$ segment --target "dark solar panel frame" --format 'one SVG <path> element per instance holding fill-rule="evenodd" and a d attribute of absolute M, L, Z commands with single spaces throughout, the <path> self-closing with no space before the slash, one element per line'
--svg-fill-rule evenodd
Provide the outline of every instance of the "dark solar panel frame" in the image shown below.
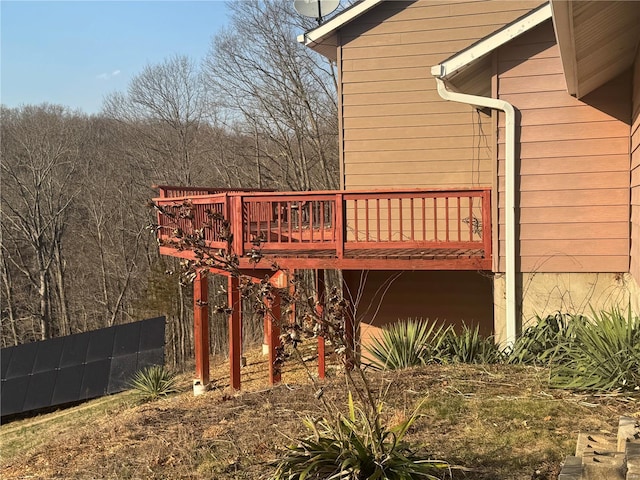
<path fill-rule="evenodd" d="M 164 365 L 165 317 L 159 317 L 64 337 L 0 349 L 1 374 L 0 397 L 0 415 L 4 417 L 81 401 L 126 390 L 133 375 L 139 370 L 152 365 Z"/>

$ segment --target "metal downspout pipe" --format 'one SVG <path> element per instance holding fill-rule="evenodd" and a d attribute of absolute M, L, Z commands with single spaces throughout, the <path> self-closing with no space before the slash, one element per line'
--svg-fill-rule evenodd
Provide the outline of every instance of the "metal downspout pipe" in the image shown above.
<path fill-rule="evenodd" d="M 515 109 L 511 104 L 503 100 L 460 93 L 447 90 L 446 85 L 443 79 L 445 72 L 440 64 L 432 69 L 432 74 L 436 78 L 438 94 L 446 100 L 499 110 L 505 112 L 505 244 L 506 308 L 506 328 L 505 332 L 506 346 L 512 346 L 516 338 L 517 323 L 516 318 L 516 288 L 515 247 L 516 230 L 515 221 Z"/>

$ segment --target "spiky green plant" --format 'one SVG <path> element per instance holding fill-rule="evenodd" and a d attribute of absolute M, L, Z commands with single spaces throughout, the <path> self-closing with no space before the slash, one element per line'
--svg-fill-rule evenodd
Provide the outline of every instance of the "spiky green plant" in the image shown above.
<path fill-rule="evenodd" d="M 370 345 L 365 345 L 364 348 L 367 353 L 366 357 L 370 358 L 374 368 L 394 370 L 423 365 L 433 358 L 433 353 L 437 350 L 446 330 L 443 326 L 421 319 L 408 319 L 384 326 L 380 337 L 374 337 Z"/>
<path fill-rule="evenodd" d="M 553 366 L 550 379 L 553 386 L 579 390 L 588 390 L 607 391 L 640 389 L 640 317 L 632 314 L 630 307 L 626 316 L 617 308 L 609 312 L 603 311 L 599 313 L 592 312 L 594 318 L 590 321 L 570 322 L 568 341 L 560 347 L 558 364 Z"/>
<path fill-rule="evenodd" d="M 524 364 L 547 365 L 558 359 L 558 355 L 562 346 L 566 344 L 570 335 L 570 323 L 575 322 L 584 322 L 585 318 L 579 315 L 572 315 L 558 312 L 543 318 L 537 316 L 535 324 L 528 326 L 516 340 L 513 346 L 508 352 L 507 362 L 514 364 Z"/>
<path fill-rule="evenodd" d="M 439 347 L 435 353 L 437 359 L 443 363 L 465 363 L 469 364 L 490 363 L 499 363 L 503 358 L 503 354 L 496 344 L 492 336 L 484 337 L 479 333 L 479 325 L 472 328 L 463 323 L 462 330 L 459 334 L 452 328 L 448 328 Z"/>
<path fill-rule="evenodd" d="M 141 400 L 146 401 L 152 401 L 171 394 L 177 392 L 177 383 L 175 374 L 167 370 L 162 366 L 154 365 L 137 371 L 130 383 L 133 390 L 137 393 Z"/>
<path fill-rule="evenodd" d="M 442 477 L 433 475 L 449 468 L 448 463 L 417 455 L 404 440 L 405 434 L 418 417 L 418 409 L 407 419 L 390 428 L 383 425 L 380 419 L 381 404 L 373 416 L 354 404 L 351 392 L 349 392 L 348 404 L 349 412 L 347 416 L 339 414 L 333 419 L 322 419 L 318 421 L 308 418 L 303 421 L 311 434 L 296 445 L 289 447 L 288 452 L 277 464 L 273 480 L 349 480 L 372 479 L 400 480 L 423 479 L 435 480 Z"/>

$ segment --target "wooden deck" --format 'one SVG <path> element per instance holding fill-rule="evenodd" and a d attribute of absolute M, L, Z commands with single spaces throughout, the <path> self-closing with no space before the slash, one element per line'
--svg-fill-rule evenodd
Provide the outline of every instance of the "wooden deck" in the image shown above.
<path fill-rule="evenodd" d="M 240 259 L 240 268 L 258 268 L 250 259 L 259 255 L 259 268 L 268 268 L 274 264 L 281 268 L 299 269 L 442 270 L 491 270 L 491 234 L 490 189 L 422 190 L 276 192 L 174 187 L 159 187 L 161 196 L 153 200 L 158 209 L 158 236 L 161 254 L 193 259 L 193 251 L 180 245 L 180 240 L 199 236 L 208 247 L 225 250 L 229 248 L 228 233 L 232 234 L 231 247 Z"/>

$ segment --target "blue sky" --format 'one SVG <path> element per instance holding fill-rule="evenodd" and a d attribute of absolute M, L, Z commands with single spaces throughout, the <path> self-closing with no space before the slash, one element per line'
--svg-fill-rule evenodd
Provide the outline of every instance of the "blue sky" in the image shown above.
<path fill-rule="evenodd" d="M 22 104 L 56 103 L 91 113 L 99 113 L 104 95 L 114 91 L 124 91 L 132 77 L 139 73 L 145 65 L 159 63 L 173 54 L 184 54 L 196 60 L 203 58 L 209 48 L 211 38 L 228 20 L 224 1 L 212 1 L 13 1 L 1 0 L 0 5 L 1 23 L 0 100 L 5 106 L 16 107 Z"/>

